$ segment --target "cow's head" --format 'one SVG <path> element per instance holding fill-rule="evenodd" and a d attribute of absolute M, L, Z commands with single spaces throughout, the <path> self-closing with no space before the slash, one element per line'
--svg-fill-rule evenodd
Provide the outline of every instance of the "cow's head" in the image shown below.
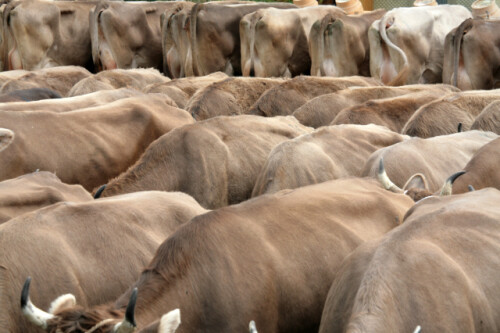
<path fill-rule="evenodd" d="M 453 183 L 457 178 L 465 173 L 465 171 L 461 171 L 454 174 L 449 177 L 439 192 L 435 193 L 430 192 L 427 181 L 424 175 L 419 173 L 412 176 L 405 184 L 402 189 L 392 182 L 386 173 L 383 162 L 383 158 L 381 158 L 379 163 L 378 178 L 381 183 L 384 187 L 386 189 L 396 193 L 403 193 L 411 197 L 416 202 L 417 202 L 427 197 L 435 195 L 443 196 L 452 194 L 451 188 Z"/>
<path fill-rule="evenodd" d="M 52 302 L 48 312 L 43 311 L 31 303 L 29 296 L 29 290 L 31 279 L 32 278 L 28 277 L 23 287 L 21 295 L 21 308 L 23 313 L 30 322 L 50 333 L 132 333 L 137 331 L 137 326 L 135 320 L 135 306 L 137 298 L 137 287 L 133 291 L 124 314 L 122 310 L 116 310 L 109 307 L 98 307 L 94 309 L 87 310 L 76 305 L 76 298 L 71 294 L 62 295 Z M 174 333 L 180 324 L 180 309 L 175 309 L 162 316 L 158 324 L 157 333 Z"/>

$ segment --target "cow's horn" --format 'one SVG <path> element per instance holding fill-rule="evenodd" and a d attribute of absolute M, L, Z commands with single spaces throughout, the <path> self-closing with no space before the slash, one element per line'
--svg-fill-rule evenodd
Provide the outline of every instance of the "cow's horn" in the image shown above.
<path fill-rule="evenodd" d="M 114 330 L 115 333 L 131 333 L 135 331 L 136 325 L 134 315 L 137 296 L 138 291 L 137 288 L 134 288 L 130 297 L 130 299 L 126 309 L 125 317 L 123 321 L 115 325 Z"/>
<path fill-rule="evenodd" d="M 94 195 L 94 199 L 96 199 L 100 198 L 103 192 L 106 188 L 107 184 L 105 184 L 98 188 L 98 189 Z"/>
<path fill-rule="evenodd" d="M 472 185 L 468 185 L 468 189 L 470 193 L 471 192 L 475 191 L 475 189 Z"/>
<path fill-rule="evenodd" d="M 249 333 L 258 333 L 258 330 L 257 332 L 255 321 L 251 320 L 253 321 L 250 321 L 249 326 Z"/>
<path fill-rule="evenodd" d="M 414 333 L 420 333 L 421 331 L 421 327 L 422 326 L 418 325 L 413 332 Z"/>
<path fill-rule="evenodd" d="M 393 192 L 398 193 L 404 193 L 404 191 L 392 182 L 388 176 L 385 170 L 383 162 L 383 158 L 381 158 L 379 164 L 379 168 L 377 176 L 379 181 L 380 181 L 384 188 Z"/>
<path fill-rule="evenodd" d="M 464 125 L 460 122 L 458 125 L 457 131 L 458 133 L 462 132 L 463 126 Z"/>
<path fill-rule="evenodd" d="M 451 195 L 452 193 L 452 187 L 453 183 L 457 178 L 465 173 L 465 171 L 460 171 L 450 176 L 446 181 L 441 190 L 440 195 L 440 196 L 444 196 Z"/>
<path fill-rule="evenodd" d="M 27 318 L 31 322 L 37 326 L 41 327 L 43 329 L 47 329 L 47 321 L 54 318 L 55 316 L 40 309 L 39 309 L 31 303 L 29 296 L 29 290 L 31 281 L 31 277 L 28 277 L 24 283 L 21 295 L 21 308 L 23 313 Z"/>

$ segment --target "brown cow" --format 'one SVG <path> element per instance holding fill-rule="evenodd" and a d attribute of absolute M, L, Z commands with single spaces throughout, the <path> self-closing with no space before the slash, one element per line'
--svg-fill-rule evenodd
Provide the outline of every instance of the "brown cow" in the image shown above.
<path fill-rule="evenodd" d="M 203 206 L 212 209 L 241 202 L 249 198 L 260 170 L 272 148 L 283 141 L 308 133 L 311 129 L 301 125 L 292 117 L 267 118 L 245 115 L 231 117 L 221 116 L 182 127 L 163 136 L 152 144 L 136 164 L 124 173 L 109 183 L 102 194 L 107 196 L 144 190 L 180 191 L 190 194 Z"/>
<path fill-rule="evenodd" d="M 286 3 L 247 3 L 243 2 L 234 4 L 230 3 L 226 4 L 207 3 L 196 4 L 191 11 L 189 30 L 192 54 L 192 66 L 194 75 L 201 76 L 220 71 L 224 72 L 229 75 L 237 76 L 242 74 L 241 63 L 241 58 L 239 24 L 242 17 L 259 9 L 272 7 L 284 9 L 289 8 L 295 8 L 294 4 Z"/>
<path fill-rule="evenodd" d="M 133 286 L 138 288 L 135 322 L 140 333 L 165 332 L 158 321 L 163 313 L 179 307 L 183 320 L 177 332 L 246 332 L 251 318 L 257 322 L 261 332 L 317 332 L 325 299 L 329 288 L 343 259 L 361 243 L 378 237 L 397 225 L 412 203 L 410 198 L 385 191 L 375 181 L 355 178 L 328 182 L 259 197 L 252 200 L 198 216 L 180 228 L 161 245 L 153 259 Z M 132 292 L 132 287 L 111 306 L 89 309 L 71 307 L 54 314 L 46 323 L 47 332 L 69 333 L 75 326 L 87 331 L 102 320 L 109 318 L 100 332 L 111 333 L 115 325 L 123 319 L 125 308 Z M 123 332 L 132 332 L 136 329 L 126 322 L 120 325 Z"/>
<path fill-rule="evenodd" d="M 452 84 L 463 90 L 472 89 L 490 89 L 499 87 L 500 74 L 499 70 L 500 62 L 500 58 L 497 54 L 500 41 L 496 33 L 500 26 L 500 22 L 494 20 L 470 19 L 466 19 L 461 25 L 454 29 L 447 35 L 445 45 L 445 53 L 443 67 L 443 82 Z"/>
<path fill-rule="evenodd" d="M 445 35 L 466 19 L 472 16 L 469 10 L 463 6 L 455 5 L 444 5 L 432 7 L 395 8 L 385 14 L 383 18 L 374 22 L 370 28 L 368 34 L 370 49 L 370 68 L 371 76 L 381 80 L 384 84 L 395 85 L 400 85 L 416 83 L 437 83 L 442 82 L 442 71 Z"/>
<path fill-rule="evenodd" d="M 332 76 L 337 77 L 357 75 L 370 76 L 369 61 L 369 53 L 368 30 L 373 22 L 381 18 L 386 12 L 383 8 L 362 14 L 340 17 L 330 14 L 315 22 L 310 30 L 309 43 L 309 52 L 311 56 L 311 75 L 320 76 Z"/>
<path fill-rule="evenodd" d="M 471 130 L 472 129 L 495 132 L 495 133 L 500 134 L 500 101 L 494 101 L 485 107 L 481 112 L 475 119 L 471 126 Z"/>
<path fill-rule="evenodd" d="M 21 102 L 0 104 L 0 111 L 40 111 L 63 112 L 72 111 L 85 108 L 103 105 L 121 99 L 129 97 L 143 95 L 142 93 L 134 89 L 122 88 L 117 88 L 119 89 L 98 91 L 90 94 L 79 96 L 57 99 L 43 100 L 32 102 Z"/>
<path fill-rule="evenodd" d="M 163 70 L 163 63 L 160 18 L 161 14 L 170 8 L 176 6 L 175 2 L 166 1 L 150 2 L 140 2 L 100 1 L 90 13 L 90 18 L 92 49 L 92 58 L 97 68 L 105 70 L 119 68 L 126 69 L 154 67 L 159 70 Z"/>
<path fill-rule="evenodd" d="M 78 82 L 86 78 L 91 77 L 92 74 L 83 67 L 71 66 L 64 66 L 62 67 L 53 67 L 29 72 L 17 78 L 6 81 L 1 87 L 0 92 L 5 93 L 20 89 L 41 88 L 48 88 L 55 91 L 63 96 L 67 96 L 71 88 Z"/>
<path fill-rule="evenodd" d="M 423 196 L 418 193 L 418 189 L 425 189 L 428 195 L 441 189 L 447 178 L 452 174 L 462 170 L 477 151 L 486 144 L 499 137 L 495 134 L 490 132 L 474 131 L 465 132 L 423 139 L 415 137 L 389 147 L 380 149 L 371 155 L 363 168 L 361 175 L 370 177 L 379 178 L 380 162 L 382 158 L 390 181 L 386 182 L 386 188 L 398 192 L 415 188 L 407 194 L 418 200 Z"/>
<path fill-rule="evenodd" d="M 350 176 L 360 176 L 363 167 L 372 153 L 379 149 L 402 141 L 409 138 L 377 125 L 341 125 L 324 127 L 311 133 L 279 144 L 271 151 L 258 177 L 252 192 L 252 197 L 268 193 L 273 193 L 283 189 L 291 189 L 334 179 L 343 178 Z"/>
<path fill-rule="evenodd" d="M 347 332 L 413 332 L 418 325 L 422 332 L 436 333 L 441 332 L 496 332 L 500 326 L 498 275 L 500 268 L 500 207 L 500 192 L 495 189 L 485 189 L 477 192 L 442 198 L 429 198 L 417 204 L 407 213 L 403 224 L 390 232 L 379 241 L 364 245 L 357 249 L 344 261 L 330 289 L 321 320 L 320 333 Z"/>
<path fill-rule="evenodd" d="M 351 107 L 369 100 L 393 97 L 434 89 L 448 90 L 451 93 L 459 90 L 450 86 L 444 87 L 440 85 L 408 85 L 400 87 L 389 87 L 385 86 L 375 87 L 352 87 L 332 93 L 318 96 L 312 99 L 294 111 L 292 115 L 298 119 L 302 124 L 316 128 L 329 125 L 340 111 L 345 108 Z"/>
<path fill-rule="evenodd" d="M 89 13 L 96 3 L 92 1 L 43 1 L 34 0 L 30 1 L 14 1 L 7 5 L 4 11 L 4 37 L 7 33 L 7 44 L 3 51 L 6 62 L 4 69 L 21 69 L 32 70 L 50 67 L 73 65 L 86 67 L 90 70 L 93 70 L 91 54 L 91 48 L 89 30 Z"/>
<path fill-rule="evenodd" d="M 135 69 L 118 69 L 110 70 L 98 73 L 79 82 L 72 87 L 68 94 L 69 97 L 87 94 L 101 90 L 111 90 L 124 87 L 128 88 L 132 88 L 140 91 L 146 86 L 151 84 L 169 82 L 170 79 L 162 75 L 155 69 L 150 68 L 148 69 L 137 68 Z"/>
<path fill-rule="evenodd" d="M 146 86 L 143 90 L 146 93 L 159 93 L 167 95 L 174 100 L 177 106 L 184 109 L 190 99 L 198 90 L 202 89 L 211 84 L 228 78 L 228 76 L 221 72 L 216 72 L 205 76 L 199 77 L 180 78 L 172 80 L 168 82 L 158 83 Z"/>
<path fill-rule="evenodd" d="M 50 99 L 58 99 L 62 97 L 60 94 L 50 89 L 44 88 L 32 88 L 26 89 L 15 90 L 8 93 L 0 94 L 0 103 L 25 102 L 29 102 Z"/>
<path fill-rule="evenodd" d="M 262 94 L 249 111 L 249 113 L 269 117 L 279 115 L 290 115 L 298 108 L 314 97 L 335 92 L 353 86 L 376 86 L 381 84 L 373 78 L 359 77 L 346 77 L 342 78 L 322 77 L 298 76 L 266 91 Z"/>
<path fill-rule="evenodd" d="M 335 18 L 346 17 L 345 11 L 334 6 L 313 6 L 304 8 L 281 9 L 271 8 L 261 9 L 245 16 L 240 20 L 241 58 L 241 66 L 244 76 L 273 77 L 291 77 L 302 74 L 309 74 L 311 67 L 311 59 L 308 46 L 310 29 L 316 21 L 329 14 Z"/>
<path fill-rule="evenodd" d="M 25 319 L 19 306 L 19 293 L 26 276 L 33 276 L 35 290 L 31 296 L 32 300 L 44 308 L 49 308 L 50 300 L 63 293 L 72 293 L 83 306 L 93 306 L 114 300 L 121 294 L 136 280 L 142 269 L 153 257 L 158 246 L 181 225 L 196 216 L 206 212 L 194 199 L 183 193 L 149 192 L 142 192 L 81 203 L 71 202 L 63 202 L 20 216 L 0 225 L 0 302 L 2 306 L 0 313 L 0 331 L 12 333 L 37 333 L 42 332 Z"/>
<path fill-rule="evenodd" d="M 82 202 L 92 200 L 92 196 L 81 185 L 72 185 L 64 184 L 55 174 L 48 172 L 42 171 L 21 176 L 14 179 L 11 179 L 0 182 L 0 224 L 7 221 L 16 216 L 62 201 Z"/>
<path fill-rule="evenodd" d="M 283 79 L 275 78 L 266 78 L 232 77 L 212 84 L 200 90 L 194 95 L 186 106 L 186 110 L 191 113 L 196 120 L 202 120 L 221 115 L 232 115 L 247 114 L 249 110 L 252 106 L 265 91 L 283 83 Z"/>
<path fill-rule="evenodd" d="M 185 111 L 168 105 L 169 99 L 162 96 L 150 94 L 121 100 L 102 106 L 62 113 L 42 111 L 28 112 L 16 112 L 0 111 L 0 123 L 15 132 L 13 143 L 0 152 L 0 158 L 3 163 L 0 169 L 0 180 L 12 178 L 38 169 L 55 172 L 62 181 L 70 184 L 77 183 L 90 190 L 124 171 L 137 160 L 150 143 L 173 128 L 193 123 L 192 117 Z"/>
<path fill-rule="evenodd" d="M 330 125 L 347 124 L 369 124 L 371 123 L 385 126 L 391 130 L 399 133 L 403 128 L 411 116 L 423 105 L 436 100 L 440 98 L 451 91 L 447 86 L 441 86 L 442 89 L 436 89 L 436 87 L 424 91 L 406 94 L 402 96 L 368 101 L 343 110 L 339 112 Z"/>
<path fill-rule="evenodd" d="M 463 130 L 469 130 L 474 121 L 475 117 L 479 115 L 484 108 L 492 102 L 500 99 L 500 90 L 492 91 L 469 91 L 450 94 L 439 100 L 435 101 L 423 106 L 413 114 L 404 127 L 402 133 L 412 136 L 418 136 L 424 138 L 441 135 L 456 133 L 459 123 L 462 123 Z"/>

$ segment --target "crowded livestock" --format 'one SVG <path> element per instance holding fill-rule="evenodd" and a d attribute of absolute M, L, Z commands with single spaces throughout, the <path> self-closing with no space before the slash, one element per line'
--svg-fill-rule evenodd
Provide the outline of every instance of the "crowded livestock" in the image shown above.
<path fill-rule="evenodd" d="M 388 7 L 390 1 L 338 0 L 334 6 L 323 0 L 291 0 L 287 2 L 219 1 L 200 3 L 181 1 L 97 1 L 5 0 L 0 5 L 0 157 L 4 167 L 0 168 L 0 333 L 141 333 L 248 332 L 252 333 L 327 332 L 500 332 L 500 172 L 500 90 L 495 90 L 500 70 L 497 27 L 500 10 L 492 0 L 462 1 L 465 5 L 419 0 L 398 8 Z"/>

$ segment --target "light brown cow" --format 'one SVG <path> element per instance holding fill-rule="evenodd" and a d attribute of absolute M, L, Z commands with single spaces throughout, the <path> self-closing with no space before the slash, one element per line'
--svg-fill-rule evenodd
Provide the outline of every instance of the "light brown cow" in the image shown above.
<path fill-rule="evenodd" d="M 341 110 L 329 125 L 348 124 L 369 124 L 371 123 L 385 126 L 391 130 L 399 133 L 403 128 L 411 116 L 423 105 L 441 98 L 444 95 L 452 91 L 445 86 L 441 86 L 442 89 L 431 89 L 424 91 L 406 94 L 402 96 L 395 97 L 376 100 L 372 100 Z"/>
<path fill-rule="evenodd" d="M 24 89 L 16 90 L 6 93 L 0 95 L 0 103 L 26 102 L 36 101 L 50 99 L 60 99 L 62 96 L 58 93 L 50 89 L 46 88 L 32 88 L 28 89 Z"/>
<path fill-rule="evenodd" d="M 2 308 L 0 315 L 0 331 L 12 333 L 35 333 L 44 332 L 25 319 L 19 306 L 19 294 L 24 280 L 30 275 L 33 279 L 34 291 L 31 296 L 32 301 L 44 308 L 49 308 L 50 300 L 64 293 L 72 293 L 82 306 L 93 306 L 114 300 L 134 282 L 144 266 L 150 261 L 159 245 L 181 225 L 195 216 L 206 212 L 194 199 L 183 193 L 149 192 L 140 192 L 112 198 L 96 200 L 82 203 L 70 202 L 63 202 L 20 216 L 0 225 L 0 301 Z"/>
<path fill-rule="evenodd" d="M 252 106 L 265 91 L 283 83 L 283 79 L 275 78 L 259 78 L 239 77 L 237 78 L 228 78 L 212 84 L 198 91 L 190 100 L 186 106 L 186 110 L 191 113 L 196 120 L 202 120 L 221 115 L 232 115 L 247 114 Z"/>
<path fill-rule="evenodd" d="M 72 87 L 68 94 L 69 97 L 87 94 L 101 90 L 111 90 L 124 87 L 128 88 L 132 88 L 140 91 L 146 86 L 151 84 L 169 82 L 170 79 L 162 75 L 155 69 L 150 68 L 148 69 L 137 68 L 135 69 L 118 69 L 110 70 L 98 73 L 79 82 Z"/>
<path fill-rule="evenodd" d="M 59 99 L 42 100 L 34 102 L 26 102 L 4 103 L 0 104 L 0 111 L 40 111 L 63 112 L 72 111 L 85 108 L 103 105 L 121 99 L 129 97 L 142 95 L 142 93 L 134 89 L 120 88 L 119 89 L 98 91 L 90 94 L 80 96 L 70 97 Z"/>
<path fill-rule="evenodd" d="M 342 78 L 300 76 L 286 81 L 279 85 L 266 91 L 255 103 L 249 111 L 249 113 L 269 117 L 279 115 L 290 115 L 298 108 L 314 97 L 335 92 L 353 86 L 375 86 L 380 85 L 379 81 L 372 78 L 360 77 L 348 77 Z"/>
<path fill-rule="evenodd" d="M 369 100 L 378 99 L 401 96 L 406 94 L 424 91 L 431 89 L 449 89 L 450 92 L 459 91 L 450 86 L 444 87 L 437 85 L 408 85 L 400 87 L 390 87 L 384 86 L 378 87 L 352 87 L 332 93 L 318 96 L 312 99 L 294 111 L 292 115 L 298 119 L 302 124 L 316 128 L 329 125 L 339 112 L 345 108 L 351 107 Z"/>
<path fill-rule="evenodd" d="M 169 105 L 169 99 L 162 96 L 152 94 L 124 99 L 103 106 L 62 113 L 42 111 L 28 112 L 18 112 L 0 111 L 0 123 L 15 132 L 13 143 L 0 152 L 2 167 L 0 171 L 0 180 L 12 178 L 38 169 L 54 172 L 63 182 L 71 184 L 77 183 L 90 190 L 124 171 L 137 160 L 150 143 L 165 133 L 177 127 L 192 123 L 193 119 L 187 112 Z"/>
<path fill-rule="evenodd" d="M 93 70 L 91 55 L 91 48 L 89 30 L 89 13 L 96 3 L 92 1 L 53 1 L 31 0 L 29 1 L 15 1 L 7 5 L 4 11 L 4 37 L 7 33 L 7 44 L 4 50 L 4 55 L 6 62 L 4 70 L 19 69 L 33 70 L 50 67 L 73 65 L 86 67 L 90 70 Z"/>
<path fill-rule="evenodd" d="M 500 326 L 498 275 L 500 268 L 500 204 L 500 192 L 495 189 L 485 189 L 466 194 L 442 198 L 429 198 L 417 204 L 407 213 L 403 224 L 386 235 L 379 241 L 359 247 L 344 262 L 330 289 L 321 320 L 320 333 L 341 332 L 381 332 L 413 332 L 418 325 L 422 332 L 436 333 L 441 332 L 496 332 Z"/>
<path fill-rule="evenodd" d="M 464 193 L 469 191 L 469 184 L 476 190 L 488 187 L 494 187 L 500 190 L 500 174 L 498 171 L 498 167 L 500 160 L 500 139 L 498 138 L 483 146 L 480 150 L 478 150 L 463 169 L 466 173 L 459 177 L 453 182 L 452 191 L 453 194 L 460 193 Z"/>
<path fill-rule="evenodd" d="M 444 5 L 431 7 L 396 8 L 386 13 L 383 18 L 374 22 L 369 30 L 368 35 L 370 47 L 370 68 L 371 76 L 381 80 L 384 84 L 395 85 L 400 85 L 416 83 L 437 83 L 442 82 L 442 72 L 445 36 L 450 30 L 456 27 L 463 21 L 472 16 L 469 10 L 463 6 L 457 5 Z"/>
<path fill-rule="evenodd" d="M 92 74 L 83 67 L 73 66 L 63 66 L 57 67 L 43 69 L 29 72 L 19 77 L 7 81 L 1 86 L 0 91 L 1 93 L 5 93 L 20 89 L 41 88 L 48 88 L 57 92 L 62 96 L 67 96 L 71 88 L 79 81 L 91 76 Z"/>
<path fill-rule="evenodd" d="M 472 129 L 495 132 L 495 133 L 500 134 L 500 101 L 494 101 L 485 107 L 481 112 L 475 119 L 471 126 L 471 130 Z"/>
<path fill-rule="evenodd" d="M 143 190 L 181 191 L 190 194 L 203 206 L 211 209 L 241 202 L 249 198 L 260 170 L 272 148 L 283 141 L 308 133 L 312 130 L 299 124 L 294 117 L 267 118 L 245 115 L 231 117 L 221 116 L 181 127 L 165 135 L 150 145 L 138 162 L 126 172 L 110 182 L 102 194 L 107 196 Z"/>
<path fill-rule="evenodd" d="M 368 30 L 373 22 L 381 18 L 386 12 L 383 8 L 363 14 L 339 17 L 329 14 L 314 23 L 310 30 L 309 41 L 309 51 L 311 58 L 311 75 L 320 76 L 332 76 L 337 77 L 357 75 L 370 76 L 369 61 L 369 53 Z"/>
<path fill-rule="evenodd" d="M 227 74 L 236 76 L 241 75 L 242 71 L 241 66 L 241 58 L 239 24 L 243 16 L 263 8 L 273 7 L 283 9 L 296 7 L 292 4 L 288 3 L 252 3 L 244 2 L 233 4 L 229 3 L 225 4 L 218 4 L 216 1 L 212 3 L 206 3 L 196 4 L 191 11 L 189 30 L 192 54 L 192 66 L 194 75 L 200 76 L 209 74 L 217 71 L 221 71 Z"/>
<path fill-rule="evenodd" d="M 160 317 L 168 311 L 179 308 L 182 315 L 182 323 L 176 332 L 248 332 L 248 321 L 255 320 L 261 332 L 317 332 L 325 299 L 329 288 L 344 257 L 363 242 L 376 238 L 396 226 L 412 203 L 410 198 L 385 191 L 375 181 L 363 179 L 348 179 L 328 182 L 259 197 L 252 200 L 198 216 L 180 228 L 160 246 L 155 256 L 134 285 L 138 290 L 135 314 L 136 332 L 169 332 L 159 322 Z M 47 322 L 47 332 L 70 333 L 72 328 L 80 326 L 85 332 L 103 319 L 112 318 L 102 329 L 101 333 L 112 333 L 114 325 L 123 320 L 125 308 L 132 292 L 132 287 L 111 306 L 86 310 L 73 307 L 62 310 Z M 125 321 L 120 326 L 123 332 L 133 332 L 135 328 Z"/>
<path fill-rule="evenodd" d="M 410 190 L 408 194 L 417 200 L 421 199 L 421 195 L 417 189 L 425 189 L 427 194 L 439 191 L 448 177 L 452 174 L 462 170 L 477 151 L 486 144 L 499 137 L 495 134 L 490 132 L 474 131 L 465 132 L 423 139 L 415 137 L 389 147 L 380 149 L 371 155 L 363 168 L 361 175 L 379 178 L 380 162 L 383 158 L 383 163 L 389 178 L 396 186 L 394 191 L 401 192 L 415 188 L 415 192 Z"/>
<path fill-rule="evenodd" d="M 335 18 L 346 17 L 345 11 L 334 6 L 315 6 L 304 8 L 282 9 L 271 8 L 261 9 L 245 16 L 240 20 L 241 58 L 242 75 L 247 76 L 270 77 L 290 77 L 302 74 L 310 74 L 311 60 L 308 47 L 310 30 L 314 23 L 329 13 Z"/>
<path fill-rule="evenodd" d="M 189 36 L 190 12 L 195 3 L 191 2 L 177 2 L 176 6 L 165 11 L 160 17 L 162 30 L 161 37 L 163 57 L 163 72 L 171 78 L 178 78 L 193 75 L 191 44 Z"/>
<path fill-rule="evenodd" d="M 311 133 L 279 144 L 271 151 L 258 177 L 252 192 L 252 197 L 268 193 L 274 193 L 283 189 L 290 189 L 350 176 L 360 176 L 363 167 L 372 153 L 381 148 L 395 144 L 409 138 L 377 125 L 340 125 L 324 127 Z"/>
<path fill-rule="evenodd" d="M 445 53 L 443 67 L 443 82 L 452 84 L 463 90 L 472 89 L 486 89 L 499 88 L 500 78 L 499 74 L 500 58 L 497 54 L 498 50 L 499 40 L 496 32 L 500 26 L 500 22 L 494 20 L 470 19 L 466 19 L 461 25 L 454 29 L 447 35 L 445 45 Z"/>
<path fill-rule="evenodd" d="M 205 76 L 174 79 L 168 82 L 158 83 L 146 86 L 143 90 L 146 93 L 159 93 L 167 95 L 174 100 L 177 106 L 184 109 L 190 99 L 198 90 L 202 89 L 211 84 L 228 78 L 226 74 L 221 72 L 217 72 Z"/>
<path fill-rule="evenodd" d="M 64 184 L 55 174 L 44 171 L 40 171 L 0 182 L 0 224 L 9 220 L 19 215 L 62 201 L 82 202 L 92 200 L 92 196 L 81 185 L 72 185 Z"/>
<path fill-rule="evenodd" d="M 492 102 L 500 99 L 500 90 L 495 90 L 491 91 L 470 91 L 450 94 L 439 100 L 435 101 L 423 106 L 413 114 L 401 132 L 411 136 L 417 136 L 425 138 L 441 135 L 456 133 L 459 123 L 462 123 L 463 130 L 469 130 L 476 116 L 478 116 L 484 108 Z"/>

